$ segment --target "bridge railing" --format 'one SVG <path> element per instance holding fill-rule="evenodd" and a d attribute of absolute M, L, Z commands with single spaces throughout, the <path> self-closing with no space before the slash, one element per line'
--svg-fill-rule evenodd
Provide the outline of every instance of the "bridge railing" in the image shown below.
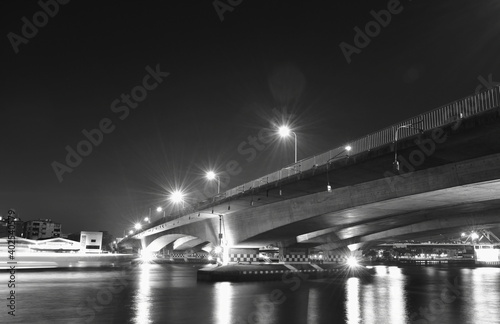
<path fill-rule="evenodd" d="M 348 155 L 355 155 L 394 142 L 397 130 L 399 140 L 415 135 L 418 132 L 415 127 L 424 131 L 447 125 L 494 108 L 499 107 L 500 99 L 500 85 L 471 96 L 466 97 L 390 126 L 355 140 L 349 143 L 352 149 Z M 339 147 L 320 154 L 300 161 L 292 165 L 264 176 L 260 178 L 246 183 L 240 186 L 225 191 L 222 196 L 226 198 L 231 197 L 248 190 L 254 189 L 266 184 L 276 182 L 312 168 L 324 165 L 331 159 L 337 156 L 341 156 L 344 151 L 344 147 Z M 405 125 L 412 125 L 414 128 L 401 128 Z"/>

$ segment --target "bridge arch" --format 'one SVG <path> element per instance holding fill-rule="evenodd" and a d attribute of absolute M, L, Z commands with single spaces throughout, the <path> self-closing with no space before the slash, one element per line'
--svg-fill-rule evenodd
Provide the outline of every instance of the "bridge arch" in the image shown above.
<path fill-rule="evenodd" d="M 144 251 L 153 253 L 157 252 L 166 246 L 180 239 L 184 239 L 184 241 L 186 237 L 190 239 L 189 240 L 195 239 L 197 238 L 192 236 L 181 234 L 168 234 L 160 236 L 159 237 L 155 239 L 149 244 L 144 248 Z"/>

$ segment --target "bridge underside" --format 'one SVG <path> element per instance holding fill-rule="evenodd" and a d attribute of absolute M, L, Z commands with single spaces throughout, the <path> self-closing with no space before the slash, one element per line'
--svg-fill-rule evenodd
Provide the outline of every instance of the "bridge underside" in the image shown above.
<path fill-rule="evenodd" d="M 225 217 L 224 226 L 225 230 L 224 237 L 229 239 L 232 246 L 259 247 L 274 244 L 284 247 L 315 247 L 321 250 L 333 250 L 354 244 L 361 246 L 367 243 L 424 237 L 438 233 L 444 235 L 458 233 L 478 226 L 489 227 L 500 224 L 500 180 L 476 181 L 497 178 L 500 174 L 500 155 L 494 155 L 486 158 L 415 172 L 408 178 L 400 181 L 392 191 L 388 184 L 390 179 L 378 180 L 356 186 L 341 188 L 332 191 L 319 193 L 273 204 L 273 209 L 266 206 L 250 209 Z M 171 240 L 187 237 L 181 241 L 183 245 L 190 241 L 197 244 L 207 241 L 217 242 L 218 216 L 189 224 L 166 231 Z M 207 233 L 207 227 L 213 227 L 211 239 L 203 235 Z M 161 239 L 163 245 L 169 239 Z M 406 185 L 406 180 L 412 183 Z"/>

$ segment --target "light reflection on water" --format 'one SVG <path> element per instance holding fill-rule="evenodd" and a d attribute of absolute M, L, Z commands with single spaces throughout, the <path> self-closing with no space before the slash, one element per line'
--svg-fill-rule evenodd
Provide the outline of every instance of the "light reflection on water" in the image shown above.
<path fill-rule="evenodd" d="M 228 282 L 219 282 L 214 284 L 214 289 L 215 301 L 213 317 L 217 320 L 216 324 L 223 324 L 230 323 L 232 316 L 232 304 L 234 296 L 233 288 L 232 283 Z"/>
<path fill-rule="evenodd" d="M 348 278 L 345 286 L 346 292 L 346 301 L 345 305 L 346 311 L 346 322 L 350 324 L 367 323 L 371 323 L 375 324 L 382 323 L 391 323 L 398 324 L 408 322 L 407 305 L 407 299 L 404 288 L 406 283 L 405 278 L 400 268 L 394 267 L 376 267 L 376 275 L 370 283 L 363 282 L 360 278 Z"/>
<path fill-rule="evenodd" d="M 133 305 L 134 317 L 132 322 L 138 324 L 152 323 L 150 315 L 150 308 L 152 304 L 150 273 L 152 265 L 147 263 L 139 265 L 138 289 L 136 293 L 133 298 L 132 305 Z"/>
<path fill-rule="evenodd" d="M 471 289 L 470 296 L 464 296 L 468 301 L 468 314 L 471 322 L 476 323 L 500 323 L 500 318 L 498 310 L 500 307 L 500 285 L 498 281 L 498 269 L 488 268 L 480 268 L 468 273 L 471 275 L 464 277 L 462 287 L 469 286 Z M 496 280 L 494 276 L 497 273 Z"/>
<path fill-rule="evenodd" d="M 347 294 L 346 303 L 346 307 L 347 323 L 352 324 L 356 324 L 361 323 L 360 308 L 359 280 L 358 278 L 347 278 L 346 288 Z"/>
<path fill-rule="evenodd" d="M 196 267 L 189 265 L 152 265 L 137 265 L 128 270 L 117 270 L 18 272 L 16 291 L 18 309 L 15 319 L 7 318 L 5 309 L 0 314 L 0 323 L 204 323 L 227 324 L 262 323 L 306 323 L 310 324 L 355 323 L 371 324 L 388 323 L 471 323 L 500 323 L 500 268 L 473 268 L 469 269 L 426 267 L 399 268 L 395 267 L 376 267 L 377 273 L 372 278 L 326 279 L 306 281 L 286 279 L 282 281 L 235 283 L 209 283 L 196 281 Z M 0 282 L 7 282 L 7 272 L 0 274 Z M 272 292 L 278 292 L 279 302 L 272 298 Z M 0 298 L 6 298 L 6 289 L 2 288 Z M 104 296 L 111 296 L 112 300 L 107 300 Z"/>
<path fill-rule="evenodd" d="M 312 324 L 316 323 L 319 319 L 320 307 L 321 307 L 319 301 L 321 297 L 321 295 L 317 287 L 311 287 L 309 290 L 308 303 L 307 318 L 307 322 L 308 324 Z"/>

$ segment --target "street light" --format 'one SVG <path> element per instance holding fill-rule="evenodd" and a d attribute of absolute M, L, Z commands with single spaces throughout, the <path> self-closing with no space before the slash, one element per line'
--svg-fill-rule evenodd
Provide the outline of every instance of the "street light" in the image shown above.
<path fill-rule="evenodd" d="M 144 220 L 145 222 L 150 223 L 150 218 L 149 217 L 145 217 Z"/>
<path fill-rule="evenodd" d="M 295 164 L 297 161 L 297 136 L 295 132 L 291 131 L 291 130 L 288 126 L 284 125 L 284 126 L 279 127 L 278 131 L 280 136 L 283 138 L 287 137 L 291 134 L 295 135 L 294 136 L 295 142 Z"/>
<path fill-rule="evenodd" d="M 157 207 L 156 211 L 159 213 L 163 211 L 163 219 L 165 219 L 165 210 L 161 207 Z"/>
<path fill-rule="evenodd" d="M 327 191 L 330 192 L 332 191 L 331 186 L 329 182 L 329 167 L 330 161 L 335 160 L 333 159 L 339 158 L 342 153 L 351 151 L 352 147 L 350 145 L 346 145 L 348 146 L 345 146 L 343 151 L 340 152 L 333 157 L 326 161 L 327 169 Z M 346 154 L 345 157 L 348 157 L 348 154 Z"/>
<path fill-rule="evenodd" d="M 139 223 L 136 223 L 134 226 L 134 227 L 136 230 L 140 230 L 142 227 L 143 226 Z"/>
<path fill-rule="evenodd" d="M 129 230 L 129 235 L 131 235 L 135 232 L 133 230 Z"/>
<path fill-rule="evenodd" d="M 220 178 L 212 171 L 210 171 L 206 173 L 206 178 L 209 180 L 214 180 L 214 178 L 217 182 L 217 192 L 219 195 L 220 191 Z"/>
<path fill-rule="evenodd" d="M 184 198 L 184 194 L 179 190 L 175 190 L 170 196 L 170 200 L 174 203 L 176 203 L 183 202 Z"/>
<path fill-rule="evenodd" d="M 418 123 L 422 122 L 422 119 L 421 121 L 414 123 L 410 124 L 402 125 L 397 128 L 395 132 L 395 153 L 394 158 L 393 167 L 395 171 L 399 171 L 399 162 L 397 158 L 397 150 L 398 134 L 399 130 L 403 128 L 409 129 L 413 129 L 417 130 L 421 133 L 423 133 L 423 129 L 413 126 Z"/>
<path fill-rule="evenodd" d="M 170 201 L 175 204 L 182 203 L 182 208 L 184 208 L 184 198 L 185 194 L 181 191 L 180 190 L 176 190 L 172 192 L 169 198 Z"/>

